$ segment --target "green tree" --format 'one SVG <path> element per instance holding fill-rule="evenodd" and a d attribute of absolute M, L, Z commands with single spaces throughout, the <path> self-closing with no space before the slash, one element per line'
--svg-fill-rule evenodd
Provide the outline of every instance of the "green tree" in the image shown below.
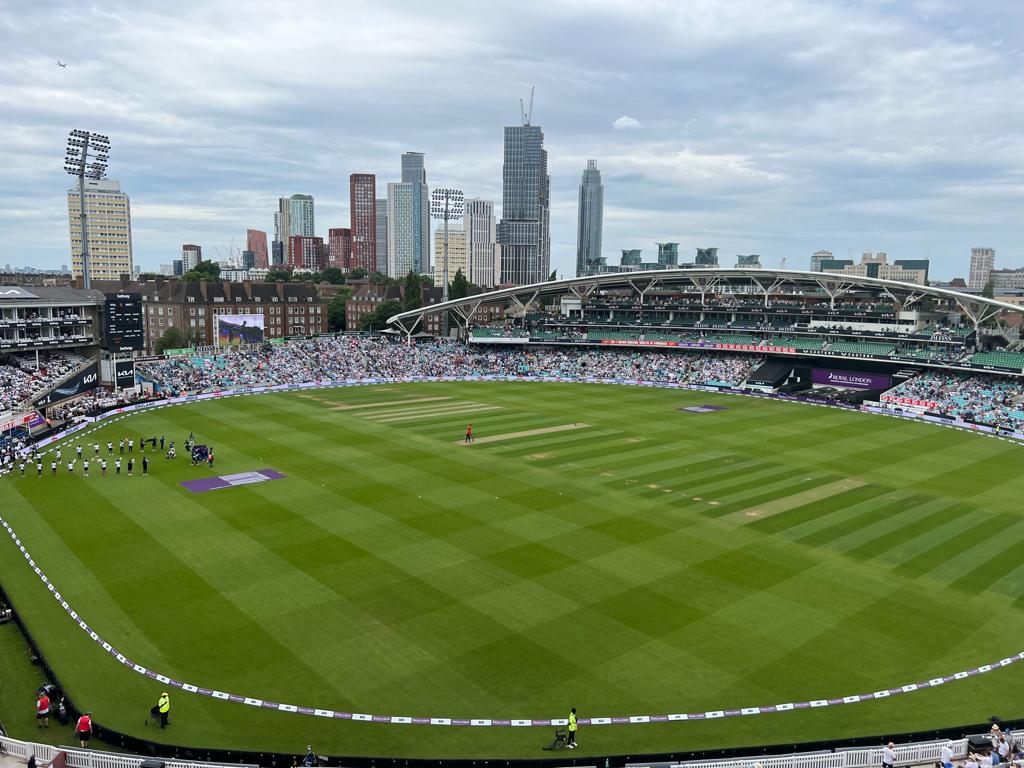
<path fill-rule="evenodd" d="M 157 340 L 154 345 L 154 350 L 155 354 L 163 354 L 166 349 L 175 349 L 190 346 L 191 340 L 189 331 L 183 331 L 176 327 L 172 326 L 167 329 Z"/>
<path fill-rule="evenodd" d="M 348 275 L 349 279 L 353 279 L 353 280 L 366 278 L 367 274 L 367 270 L 361 267 L 356 267 L 351 269 Z M 374 274 L 380 274 L 379 272 Z"/>
<path fill-rule="evenodd" d="M 467 296 L 469 291 L 469 283 L 460 267 L 457 271 L 450 285 L 449 292 L 449 298 L 453 300 L 463 298 Z"/>
<path fill-rule="evenodd" d="M 183 275 L 183 280 L 189 282 L 193 282 L 201 280 L 218 280 L 220 277 L 220 268 L 219 264 L 209 261 L 201 261 L 190 270 Z"/>
<path fill-rule="evenodd" d="M 264 282 L 275 282 L 279 281 L 288 282 L 291 280 L 291 274 L 289 271 L 281 269 L 274 269 L 269 270 Z"/>
<path fill-rule="evenodd" d="M 403 311 L 403 306 L 398 300 L 390 300 L 379 305 L 375 311 L 363 317 L 360 329 L 364 331 L 380 330 L 386 327 L 388 318 Z"/>
<path fill-rule="evenodd" d="M 329 267 L 321 271 L 320 276 L 321 281 L 337 285 L 344 284 L 346 280 L 343 272 L 339 269 L 335 267 Z"/>
<path fill-rule="evenodd" d="M 557 279 L 557 270 L 553 269 L 550 274 L 548 280 L 549 281 L 556 281 Z"/>
<path fill-rule="evenodd" d="M 402 311 L 407 311 L 419 308 L 422 304 L 422 283 L 419 275 L 410 270 L 404 279 L 403 292 Z"/>
<path fill-rule="evenodd" d="M 369 277 L 370 283 L 377 285 L 397 285 L 401 282 L 395 278 L 392 278 L 380 272 L 375 272 Z M 348 278 L 354 279 L 351 272 Z"/>
<path fill-rule="evenodd" d="M 353 293 L 352 288 L 345 286 L 338 290 L 338 291 L 328 304 L 328 322 L 329 330 L 333 332 L 346 330 L 346 315 L 345 304 L 352 297 Z"/>
<path fill-rule="evenodd" d="M 991 299 L 994 298 L 994 280 L 990 279 L 984 286 L 981 294 L 983 297 Z"/>

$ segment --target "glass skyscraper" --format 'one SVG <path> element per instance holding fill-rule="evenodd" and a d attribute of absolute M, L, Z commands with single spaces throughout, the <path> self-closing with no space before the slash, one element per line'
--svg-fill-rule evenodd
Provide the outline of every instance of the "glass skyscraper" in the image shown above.
<path fill-rule="evenodd" d="M 550 180 L 547 167 L 547 153 L 543 146 L 543 133 L 540 127 L 525 123 L 504 128 L 503 198 L 502 219 L 498 226 L 497 236 L 501 251 L 501 282 L 522 285 L 547 280 L 550 270 L 550 196 Z"/>
<path fill-rule="evenodd" d="M 419 275 L 430 271 L 430 228 L 429 191 L 426 181 L 424 153 L 408 152 L 403 154 L 401 160 L 402 182 L 388 184 L 387 226 L 388 274 L 393 277 L 403 277 L 411 270 Z"/>
<path fill-rule="evenodd" d="M 280 244 L 280 249 L 284 263 L 290 263 L 290 248 L 292 236 L 314 237 L 315 233 L 314 208 L 314 197 L 307 195 L 297 194 L 286 198 L 279 198 L 278 210 L 274 214 L 275 235 L 274 242 Z"/>
<path fill-rule="evenodd" d="M 583 276 L 598 273 L 602 263 L 603 189 L 600 172 L 597 168 L 595 160 L 588 160 L 587 167 L 583 172 L 579 190 L 576 275 Z"/>

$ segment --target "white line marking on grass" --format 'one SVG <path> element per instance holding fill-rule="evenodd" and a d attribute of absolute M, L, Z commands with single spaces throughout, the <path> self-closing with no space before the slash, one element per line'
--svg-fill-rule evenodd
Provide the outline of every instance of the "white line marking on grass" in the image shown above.
<path fill-rule="evenodd" d="M 474 438 L 473 443 L 466 443 L 462 440 L 454 441 L 460 444 L 467 445 L 472 445 L 503 441 L 517 438 L 572 430 L 586 428 L 592 426 L 584 423 L 575 423 L 557 426 L 489 436 L 485 437 Z"/>

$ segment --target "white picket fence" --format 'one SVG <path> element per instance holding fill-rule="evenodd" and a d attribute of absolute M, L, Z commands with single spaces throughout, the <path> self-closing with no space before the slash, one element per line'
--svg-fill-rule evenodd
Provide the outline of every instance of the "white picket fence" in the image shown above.
<path fill-rule="evenodd" d="M 60 752 L 66 752 L 66 768 L 138 768 L 145 758 L 137 755 L 111 753 L 86 749 L 55 746 L 23 741 L 0 735 L 0 755 L 7 755 L 26 762 L 30 756 L 34 755 L 40 768 L 48 763 Z M 252 765 L 207 763 L 199 761 L 188 761 L 165 758 L 156 758 L 165 763 L 166 768 L 258 768 Z"/>

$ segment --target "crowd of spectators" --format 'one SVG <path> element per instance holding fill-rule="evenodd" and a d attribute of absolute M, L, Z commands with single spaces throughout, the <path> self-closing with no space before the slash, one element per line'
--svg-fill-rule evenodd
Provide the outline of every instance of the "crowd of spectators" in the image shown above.
<path fill-rule="evenodd" d="M 1024 431 L 1024 383 L 1016 379 L 951 372 L 929 371 L 906 381 L 888 392 L 888 396 L 907 398 L 929 404 L 929 410 L 951 417 L 996 427 Z"/>
<path fill-rule="evenodd" d="M 35 355 L 10 355 L 5 365 L 0 363 L 0 413 L 14 411 L 27 400 L 51 387 L 72 371 L 86 362 L 87 358 L 72 352 L 53 352 L 46 355 L 40 355 L 37 369 Z"/>
<path fill-rule="evenodd" d="M 434 341 L 409 347 L 380 337 L 320 338 L 202 358 L 184 357 L 138 364 L 138 372 L 170 395 L 244 387 L 312 381 L 401 377 L 490 375 L 531 377 L 543 376 L 616 378 L 703 384 L 739 384 L 758 361 L 748 356 L 707 354 L 565 349 L 550 350 L 478 349 L 452 342 Z"/>

